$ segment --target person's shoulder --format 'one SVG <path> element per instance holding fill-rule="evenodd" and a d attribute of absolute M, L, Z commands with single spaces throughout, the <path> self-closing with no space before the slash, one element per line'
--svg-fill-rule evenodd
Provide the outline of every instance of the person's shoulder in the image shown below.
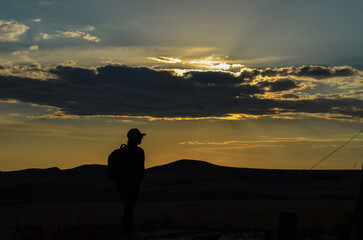
<path fill-rule="evenodd" d="M 144 151 L 141 147 L 137 146 L 137 150 L 141 152 L 145 152 Z"/>

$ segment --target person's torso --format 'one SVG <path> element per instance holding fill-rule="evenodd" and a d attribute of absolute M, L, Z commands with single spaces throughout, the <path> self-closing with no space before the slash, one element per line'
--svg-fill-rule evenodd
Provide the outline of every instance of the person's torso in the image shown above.
<path fill-rule="evenodd" d="M 143 149 L 137 146 L 128 146 L 127 149 L 127 168 L 125 172 L 125 178 L 129 181 L 133 182 L 137 181 L 141 181 L 142 178 L 144 173 L 144 153 Z"/>

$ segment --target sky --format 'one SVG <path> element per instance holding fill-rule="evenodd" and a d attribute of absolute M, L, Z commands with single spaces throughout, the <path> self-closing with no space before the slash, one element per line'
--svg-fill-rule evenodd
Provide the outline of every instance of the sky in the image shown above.
<path fill-rule="evenodd" d="M 1 0 L 0 5 L 0 171 L 55 167 L 66 169 L 85 164 L 106 164 L 108 153 L 127 141 L 126 134 L 130 128 L 138 128 L 146 134 L 141 145 L 146 152 L 146 168 L 183 159 L 205 160 L 214 164 L 236 167 L 281 169 L 308 169 L 363 129 L 363 32 L 361 27 L 363 2 L 359 0 L 348 1 L 320 0 L 292 1 L 278 0 L 228 1 L 202 0 L 184 1 L 165 0 L 141 1 Z M 360 136 L 319 165 L 315 169 L 351 169 L 361 167 L 363 136 Z"/>

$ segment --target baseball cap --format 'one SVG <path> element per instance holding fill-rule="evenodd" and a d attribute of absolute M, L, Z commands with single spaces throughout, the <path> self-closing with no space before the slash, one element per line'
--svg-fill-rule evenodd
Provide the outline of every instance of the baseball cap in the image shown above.
<path fill-rule="evenodd" d="M 146 135 L 145 133 L 141 133 L 139 130 L 139 129 L 136 128 L 132 128 L 132 130 L 131 128 L 127 134 L 128 139 L 131 139 L 136 138 L 141 136 L 145 136 Z"/>

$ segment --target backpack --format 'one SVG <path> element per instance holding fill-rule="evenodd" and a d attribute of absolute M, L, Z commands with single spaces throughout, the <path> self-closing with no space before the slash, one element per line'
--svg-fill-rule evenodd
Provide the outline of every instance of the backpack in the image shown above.
<path fill-rule="evenodd" d="M 115 149 L 109 156 L 108 158 L 107 171 L 107 176 L 112 180 L 117 182 L 122 181 L 125 176 L 126 175 L 129 168 L 129 160 L 128 156 L 127 145 L 126 144 L 122 144 L 119 149 Z"/>

